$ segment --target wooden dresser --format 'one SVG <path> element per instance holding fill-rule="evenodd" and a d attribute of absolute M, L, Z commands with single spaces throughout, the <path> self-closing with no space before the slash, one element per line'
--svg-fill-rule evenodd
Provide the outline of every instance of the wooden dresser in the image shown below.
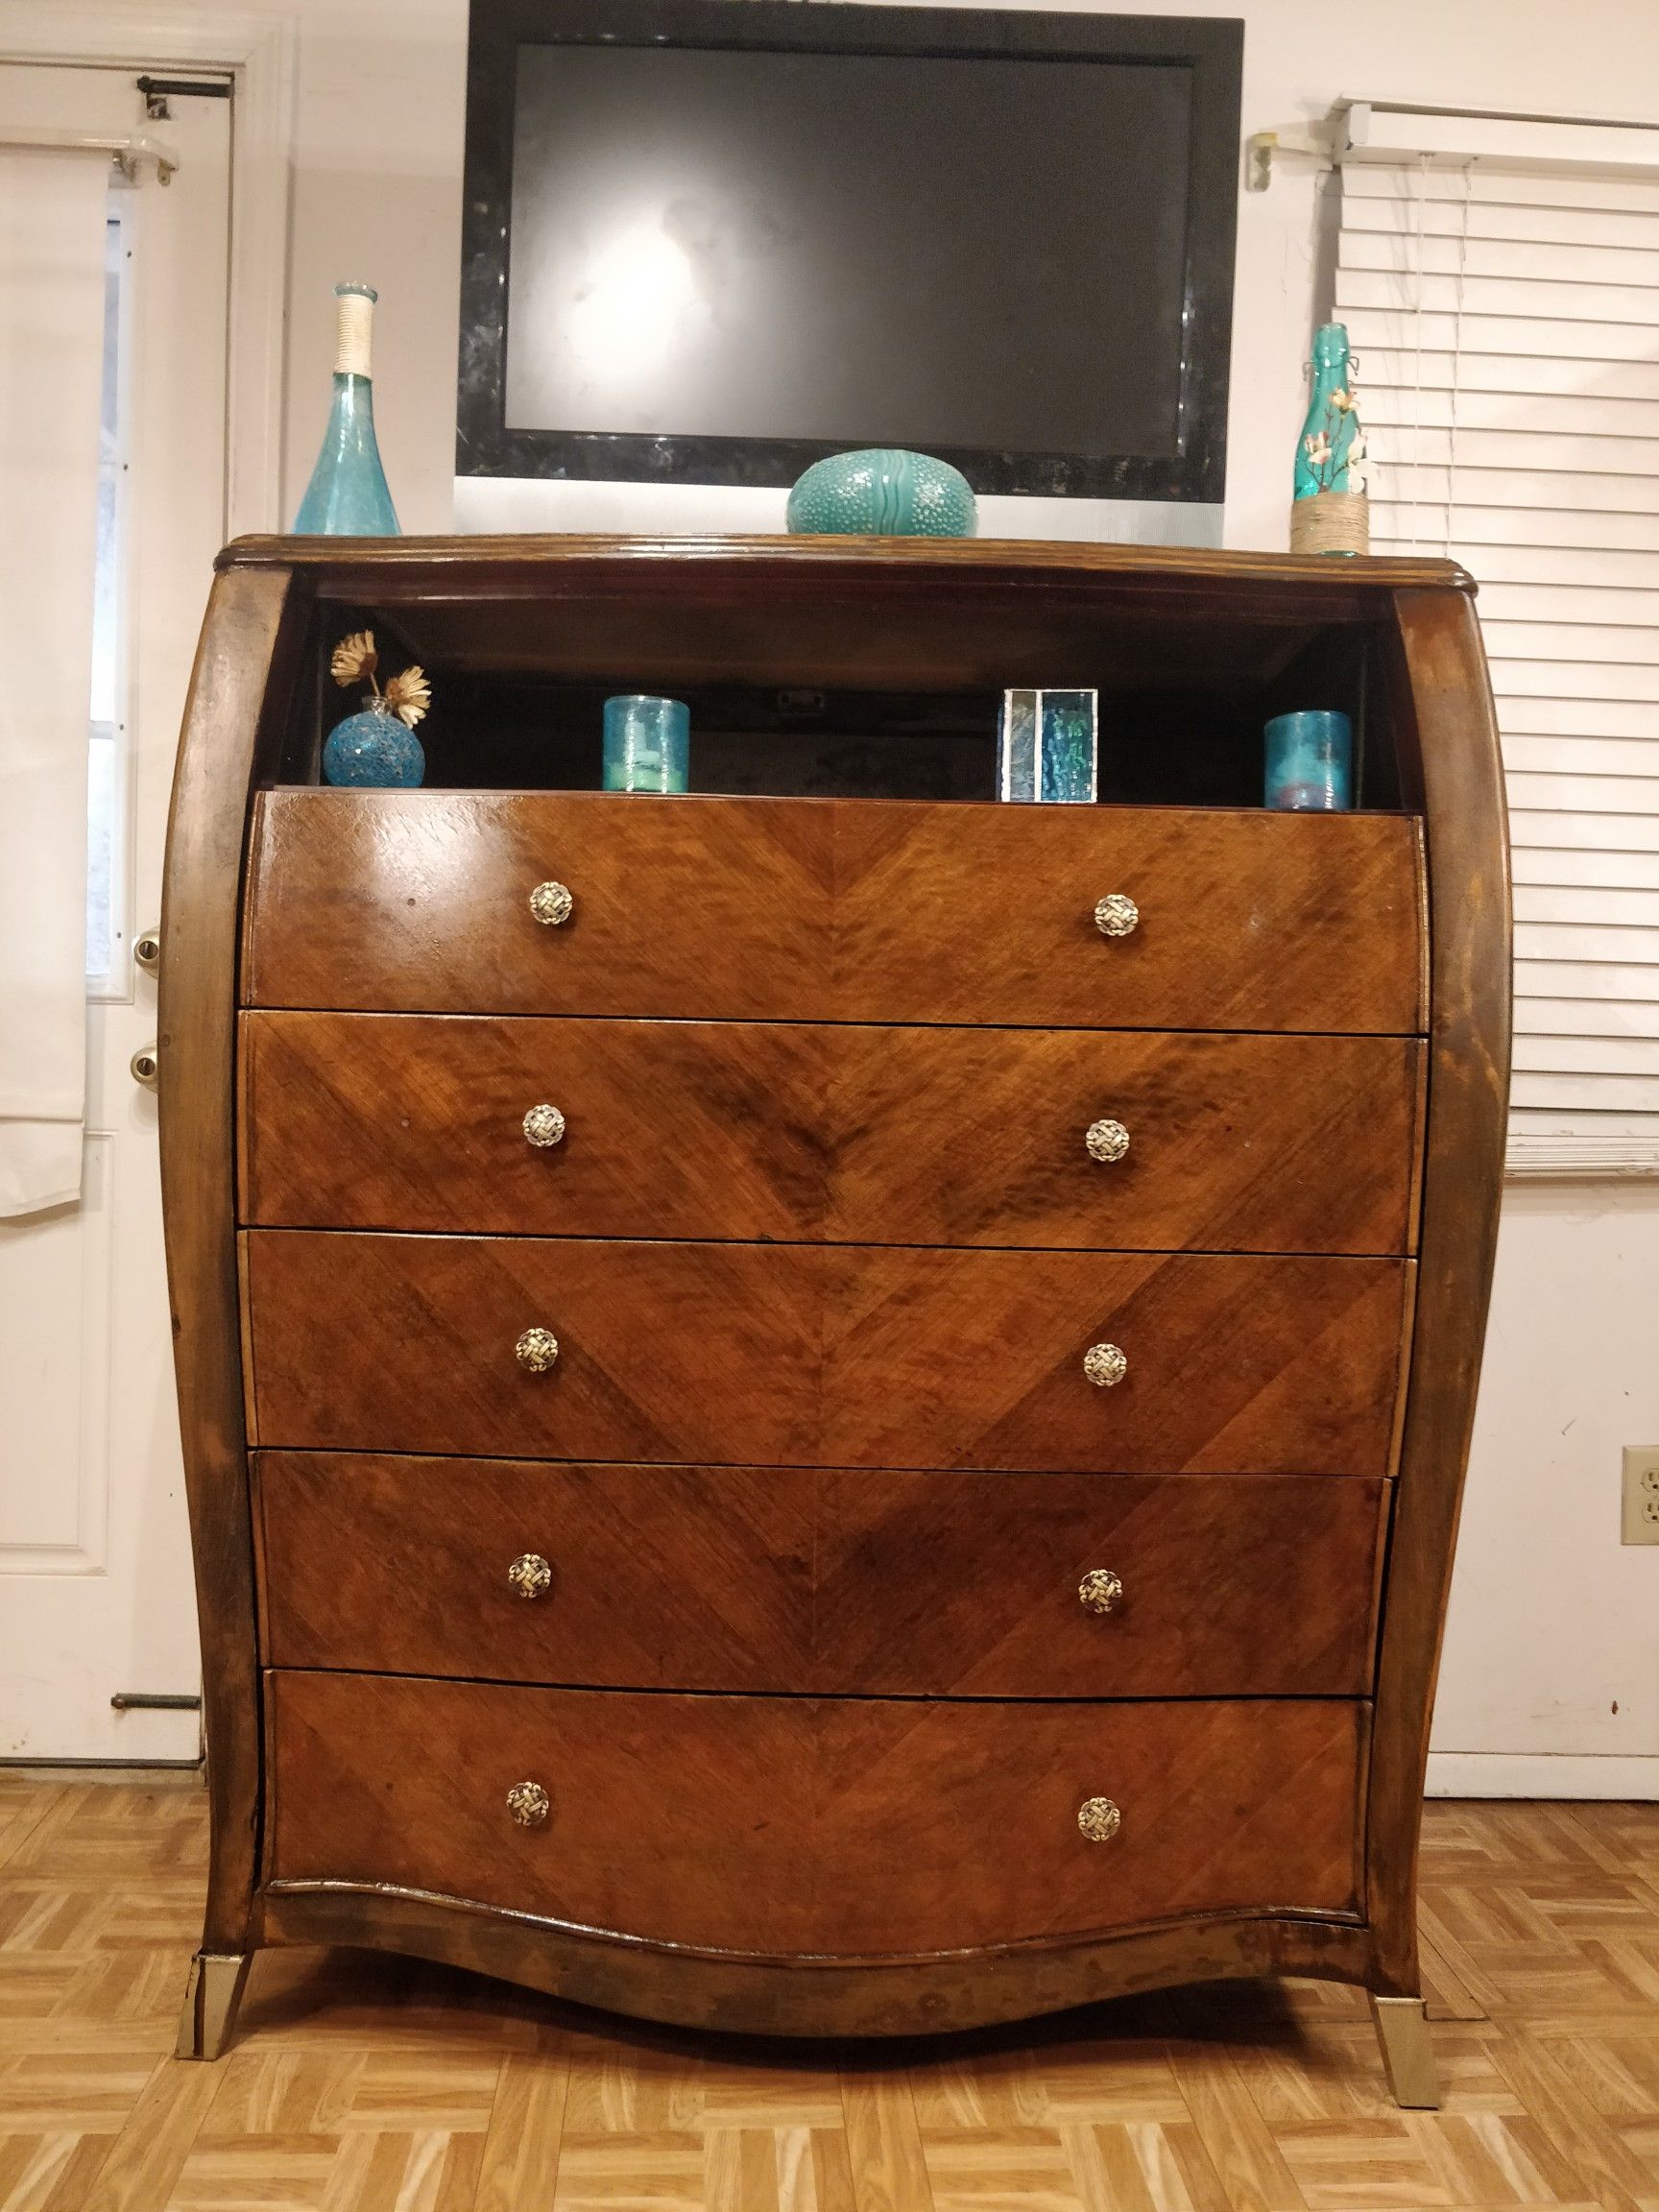
<path fill-rule="evenodd" d="M 897 540 L 243 541 L 221 557 L 187 715 L 169 840 L 159 1053 L 167 1237 L 203 1633 L 213 1838 L 209 1899 L 180 2049 L 215 2056 L 258 1946 L 316 1942 L 390 1946 L 660 2019 L 791 2034 L 953 2029 L 1188 1979 L 1279 1972 L 1346 1979 L 1373 1992 L 1397 2095 L 1433 2101 L 1413 1922 L 1426 1741 L 1492 1262 L 1507 1079 L 1508 902 L 1498 749 L 1469 582 L 1449 565 Z M 427 786 L 396 794 L 319 787 L 330 645 L 365 624 L 433 677 Z M 996 701 L 1009 683 L 1099 689 L 1102 804 L 1042 807 L 991 802 Z M 1343 706 L 1358 731 L 1358 810 L 1315 817 L 1261 810 L 1262 720 L 1295 705 Z M 605 794 L 597 784 L 599 701 L 619 688 L 688 699 L 698 796 Z"/>

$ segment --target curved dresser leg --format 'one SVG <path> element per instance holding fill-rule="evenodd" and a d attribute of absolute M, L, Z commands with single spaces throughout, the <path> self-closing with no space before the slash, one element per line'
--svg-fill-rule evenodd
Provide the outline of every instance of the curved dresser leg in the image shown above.
<path fill-rule="evenodd" d="M 1370 2006 L 1389 2085 L 1397 2104 L 1406 2109 L 1436 2109 L 1440 2103 L 1433 2047 L 1423 1998 L 1370 1995 Z"/>
<path fill-rule="evenodd" d="M 200 1952 L 192 1960 L 175 2053 L 179 2058 L 214 2060 L 223 2055 L 232 2033 L 251 1960 L 251 1953 L 225 1955 Z"/>

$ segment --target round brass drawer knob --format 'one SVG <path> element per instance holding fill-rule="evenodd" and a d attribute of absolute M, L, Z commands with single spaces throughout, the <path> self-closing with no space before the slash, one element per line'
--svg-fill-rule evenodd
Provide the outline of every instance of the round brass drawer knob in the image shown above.
<path fill-rule="evenodd" d="M 523 1117 L 522 1129 L 527 1142 L 536 1148 L 550 1148 L 561 1142 L 565 1136 L 566 1127 L 565 1118 L 558 1108 L 548 1103 L 541 1103 L 532 1107 Z"/>
<path fill-rule="evenodd" d="M 515 1352 L 518 1363 L 529 1372 L 539 1374 L 548 1372 L 558 1360 L 560 1348 L 556 1336 L 549 1331 L 541 1327 L 532 1327 L 524 1332 L 517 1341 Z"/>
<path fill-rule="evenodd" d="M 1110 1118 L 1102 1118 L 1090 1124 L 1085 1136 L 1086 1148 L 1092 1159 L 1100 1164 L 1116 1164 L 1124 1158 L 1130 1146 L 1130 1133 L 1120 1121 Z"/>
<path fill-rule="evenodd" d="M 1093 912 L 1096 926 L 1106 936 L 1116 938 L 1125 937 L 1134 931 L 1140 922 L 1140 911 L 1134 900 L 1121 893 L 1111 893 L 1099 900 Z"/>
<path fill-rule="evenodd" d="M 551 1565 L 542 1555 L 527 1551 L 516 1559 L 507 1571 L 507 1579 L 518 1596 L 525 1600 L 535 1600 L 544 1596 L 551 1586 L 553 1575 Z"/>
<path fill-rule="evenodd" d="M 527 1829 L 545 1825 L 551 1810 L 551 1799 L 545 1789 L 535 1781 L 525 1780 L 508 1791 L 506 1802 L 510 1815 L 517 1824 Z"/>
<path fill-rule="evenodd" d="M 566 885 L 555 879 L 537 884 L 530 896 L 529 902 L 531 911 L 536 921 L 543 926 L 562 926 L 568 920 L 573 909 L 573 895 Z"/>
<path fill-rule="evenodd" d="M 1118 1835 L 1121 1826 L 1121 1813 L 1117 1803 L 1107 1796 L 1086 1798 L 1078 1809 L 1077 1821 L 1080 1832 L 1087 1840 L 1097 1843 L 1109 1841 Z"/>
<path fill-rule="evenodd" d="M 1118 1575 L 1109 1569 L 1093 1569 L 1084 1575 L 1078 1586 L 1079 1600 L 1087 1611 L 1099 1615 L 1111 1613 L 1122 1599 L 1123 1585 Z"/>
<path fill-rule="evenodd" d="M 1110 1342 L 1101 1342 L 1091 1346 L 1084 1355 L 1083 1369 L 1088 1381 L 1097 1388 L 1110 1388 L 1121 1382 L 1127 1372 L 1127 1358 L 1118 1346 Z"/>

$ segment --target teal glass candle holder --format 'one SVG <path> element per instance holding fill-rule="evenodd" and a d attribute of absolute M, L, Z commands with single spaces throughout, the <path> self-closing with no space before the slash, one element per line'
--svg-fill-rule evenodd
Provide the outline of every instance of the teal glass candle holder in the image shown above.
<path fill-rule="evenodd" d="M 682 793 L 687 790 L 690 720 L 688 708 L 678 700 L 649 695 L 616 695 L 606 700 L 603 711 L 603 787 L 609 791 Z"/>
<path fill-rule="evenodd" d="M 1347 714 L 1334 710 L 1301 710 L 1277 717 L 1265 724 L 1264 805 L 1272 810 L 1342 811 L 1352 807 L 1352 725 Z"/>

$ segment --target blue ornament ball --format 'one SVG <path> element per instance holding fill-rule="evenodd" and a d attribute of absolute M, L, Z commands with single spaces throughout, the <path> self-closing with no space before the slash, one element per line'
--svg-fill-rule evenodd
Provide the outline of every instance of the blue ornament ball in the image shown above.
<path fill-rule="evenodd" d="M 900 449 L 867 449 L 828 457 L 807 469 L 790 491 L 785 521 L 789 533 L 971 538 L 976 531 L 976 505 L 972 488 L 959 470 L 930 456 Z"/>
<path fill-rule="evenodd" d="M 389 709 L 376 705 L 346 717 L 330 731 L 323 750 L 323 774 L 329 785 L 365 788 L 411 788 L 422 784 L 425 768 L 424 750 L 416 735 Z"/>

